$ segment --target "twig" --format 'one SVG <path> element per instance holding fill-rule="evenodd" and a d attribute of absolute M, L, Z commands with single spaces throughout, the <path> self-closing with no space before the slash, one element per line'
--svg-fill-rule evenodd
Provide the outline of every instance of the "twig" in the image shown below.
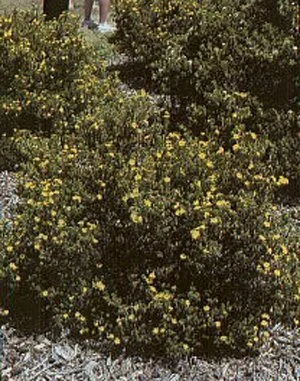
<path fill-rule="evenodd" d="M 28 381 L 32 381 L 38 376 L 44 372 L 58 364 L 59 362 L 56 361 L 52 364 L 51 364 L 47 367 L 43 369 L 30 378 Z"/>

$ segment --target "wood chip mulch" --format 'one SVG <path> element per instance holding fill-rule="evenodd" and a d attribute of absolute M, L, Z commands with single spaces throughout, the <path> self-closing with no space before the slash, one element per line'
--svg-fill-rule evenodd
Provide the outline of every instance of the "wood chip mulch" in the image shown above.
<path fill-rule="evenodd" d="M 103 355 L 93 348 L 88 342 L 80 344 L 76 343 L 66 336 L 62 336 L 59 340 L 51 341 L 46 334 L 35 337 L 31 336 L 22 336 L 14 329 L 7 325 L 2 327 L 1 333 L 0 350 L 2 354 L 0 369 L 3 381 L 16 381 L 85 380 L 154 381 L 185 381 L 236 380 L 261 380 L 296 381 L 300 380 L 300 335 L 298 330 L 288 330 L 278 324 L 270 330 L 271 336 L 262 348 L 259 356 L 252 358 L 248 357 L 240 359 L 230 358 L 215 360 L 211 360 L 192 357 L 179 361 L 176 366 L 171 368 L 164 364 L 149 360 L 144 362 L 141 358 L 120 356 L 116 359 Z"/>

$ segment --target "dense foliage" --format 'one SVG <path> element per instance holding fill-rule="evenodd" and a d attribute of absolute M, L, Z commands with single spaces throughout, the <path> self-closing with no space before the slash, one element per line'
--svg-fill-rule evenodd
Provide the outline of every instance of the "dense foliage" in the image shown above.
<path fill-rule="evenodd" d="M 69 327 L 73 333 L 99 339 L 111 350 L 173 357 L 191 353 L 197 354 L 211 350 L 235 350 L 241 353 L 257 348 L 269 335 L 268 328 L 278 320 L 298 325 L 299 285 L 297 242 L 289 233 L 273 202 L 275 190 L 289 183 L 283 175 L 274 176 L 273 170 L 265 164 L 273 143 L 259 133 L 245 128 L 244 119 L 251 118 L 251 104 L 259 101 L 245 93 L 227 89 L 227 93 L 209 92 L 216 117 L 221 119 L 215 101 L 219 95 L 224 116 L 238 121 L 233 128 L 221 127 L 207 131 L 202 113 L 199 118 L 203 124 L 202 135 L 176 131 L 168 111 L 163 114 L 150 100 L 145 90 L 129 97 L 118 88 L 118 80 L 106 74 L 105 65 L 94 65 L 98 58 L 84 42 L 73 19 L 64 17 L 59 20 L 44 24 L 40 17 L 29 12 L 1 18 L 1 47 L 6 59 L 1 62 L 0 71 L 5 74 L 1 96 L 1 127 L 5 126 L 6 137 L 22 159 L 16 174 L 20 199 L 12 221 L 0 220 L 0 310 L 2 322 L 9 316 L 19 320 L 35 320 L 46 328 L 49 322 L 56 328 Z M 195 102 L 195 118 L 200 110 Z M 51 55 L 48 42 L 56 54 Z"/>
<path fill-rule="evenodd" d="M 298 178 L 300 157 L 299 128 L 297 93 L 297 80 L 299 83 L 298 48 L 295 32 L 296 2 L 260 0 L 223 0 L 218 2 L 211 0 L 182 2 L 178 0 L 118 0 L 116 5 L 118 29 L 117 44 L 131 57 L 142 61 L 146 69 L 151 72 L 152 84 L 156 90 L 172 96 L 171 116 L 177 124 L 184 123 L 196 134 L 218 129 L 233 129 L 237 123 L 242 123 L 248 131 L 258 132 L 268 137 L 272 144 L 270 152 L 270 163 L 275 159 L 277 175 L 281 170 L 294 181 Z"/>
<path fill-rule="evenodd" d="M 0 42 L 1 61 L 0 66 L 0 116 L 1 130 L 11 136 L 14 129 L 27 129 L 46 134 L 61 131 L 62 136 L 66 130 L 73 128 L 77 117 L 100 106 L 101 94 L 106 94 L 106 100 L 115 94 L 108 95 L 108 86 L 112 92 L 114 87 L 109 85 L 106 79 L 102 67 L 104 63 L 88 45 L 80 34 L 75 16 L 63 16 L 59 24 L 55 22 L 44 22 L 42 16 L 31 13 L 16 12 L 9 16 L 1 17 Z"/>

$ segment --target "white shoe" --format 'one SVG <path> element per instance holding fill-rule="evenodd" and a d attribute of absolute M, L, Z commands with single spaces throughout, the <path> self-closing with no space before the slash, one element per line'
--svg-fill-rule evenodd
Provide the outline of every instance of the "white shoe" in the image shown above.
<path fill-rule="evenodd" d="M 114 32 L 116 31 L 116 27 L 110 24 L 104 23 L 100 24 L 99 24 L 97 28 L 98 31 L 103 33 L 110 32 Z"/>

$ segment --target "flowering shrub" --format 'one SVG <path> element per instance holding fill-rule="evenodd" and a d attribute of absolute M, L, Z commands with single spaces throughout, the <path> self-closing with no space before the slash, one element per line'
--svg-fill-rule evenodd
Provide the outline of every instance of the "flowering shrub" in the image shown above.
<path fill-rule="evenodd" d="M 211 142 L 165 131 L 142 93 L 119 108 L 120 127 L 98 123 L 102 115 L 95 115 L 93 120 L 82 119 L 77 126 L 78 135 L 67 136 L 62 148 L 59 134 L 45 139 L 22 133 L 14 138 L 22 153 L 29 158 L 19 174 L 19 189 L 22 199 L 11 228 L 2 228 L 1 251 L 2 284 L 13 285 L 3 310 L 11 310 L 13 315 L 18 315 L 18 300 L 32 309 L 27 296 L 40 308 L 39 317 L 50 315 L 59 326 L 69 326 L 74 333 L 100 338 L 112 351 L 125 347 L 130 351 L 175 356 L 206 351 L 212 348 L 240 349 L 255 348 L 268 337 L 268 325 L 284 317 L 296 320 L 299 280 L 296 273 L 296 246 L 288 244 L 283 235 L 280 220 L 270 202 L 274 187 L 286 184 L 287 179 L 270 177 L 259 159 L 267 145 L 249 133 L 236 133 L 233 153 Z M 128 110 L 139 110 L 133 116 Z"/>
<path fill-rule="evenodd" d="M 206 133 L 212 129 L 232 129 L 232 113 L 246 113 L 243 118 L 249 131 L 260 132 L 267 136 L 273 144 L 272 155 L 273 167 L 280 172 L 284 171 L 292 180 L 297 179 L 299 156 L 295 157 L 294 153 L 299 151 L 299 137 L 297 133 L 299 126 L 295 116 L 290 119 L 290 115 L 295 113 L 298 106 L 296 102 L 296 85 L 298 48 L 293 31 L 297 6 L 296 2 L 278 1 L 238 0 L 224 0 L 217 2 L 211 0 L 182 2 L 178 0 L 165 1 L 161 0 L 118 0 L 116 4 L 118 31 L 117 43 L 129 56 L 139 59 L 152 74 L 152 81 L 157 91 L 172 95 L 173 101 L 170 112 L 174 122 L 187 124 L 194 133 L 204 128 Z M 196 113 L 201 113 L 204 124 L 193 117 L 197 108 Z M 240 100 L 236 100 L 233 94 L 239 94 Z M 252 110 L 245 110 L 245 105 L 250 106 Z M 274 135 L 274 124 L 278 128 Z M 216 120 L 215 112 L 220 115 Z M 225 114 L 225 120 L 220 116 Z"/>
<path fill-rule="evenodd" d="M 109 77 L 91 61 L 94 56 L 87 53 L 84 42 L 76 35 L 76 28 L 71 20 L 50 23 L 33 30 L 39 18 L 24 13 L 24 26 L 16 14 L 2 20 L 4 33 L 0 42 L 5 59 L 0 67 L 3 90 L 1 94 L 1 120 L 5 121 L 10 143 L 24 160 L 20 162 L 17 177 L 20 200 L 12 221 L 0 220 L 0 313 L 2 322 L 9 316 L 20 319 L 36 319 L 45 326 L 51 322 L 56 328 L 69 327 L 74 334 L 100 339 L 111 350 L 119 351 L 123 348 L 136 353 L 175 356 L 192 353 L 197 354 L 212 349 L 244 351 L 257 348 L 268 336 L 268 326 L 282 319 L 298 325 L 299 283 L 297 247 L 292 237 L 286 237 L 284 226 L 272 203 L 275 189 L 288 184 L 287 177 L 273 175 L 262 159 L 269 155 L 273 145 L 258 131 L 245 128 L 252 118 L 251 107 L 257 100 L 242 92 L 228 91 L 225 98 L 221 97 L 222 113 L 218 113 L 218 92 L 207 92 L 218 128 L 212 128 L 213 120 L 204 129 L 200 125 L 207 122 L 197 102 L 189 104 L 191 118 L 198 121 L 200 134 L 170 132 L 174 126 L 167 111 L 163 115 L 149 100 L 144 90 L 129 98 L 117 89 L 117 80 Z M 47 59 L 45 74 L 41 67 Z M 64 66 L 62 56 L 71 66 Z M 48 42 L 55 54 L 52 58 Z"/>
<path fill-rule="evenodd" d="M 18 11 L 9 16 L 0 16 L 0 49 L 1 53 L 0 74 L 0 116 L 1 130 L 11 135 L 14 129 L 29 129 L 33 131 L 41 131 L 47 134 L 60 130 L 64 133 L 66 129 L 70 129 L 74 126 L 73 117 L 99 106 L 99 101 L 105 92 L 109 99 L 108 86 L 113 93 L 114 85 L 106 79 L 104 72 L 104 63 L 80 34 L 77 21 L 74 15 L 66 15 L 55 21 L 44 23 L 41 15 L 36 14 L 32 11 Z"/>

